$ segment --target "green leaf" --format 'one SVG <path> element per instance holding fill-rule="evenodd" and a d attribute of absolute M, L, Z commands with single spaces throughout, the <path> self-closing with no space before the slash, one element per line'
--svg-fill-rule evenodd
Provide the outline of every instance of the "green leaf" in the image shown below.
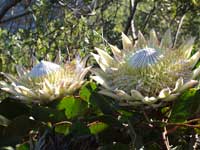
<path fill-rule="evenodd" d="M 80 97 L 84 100 L 88 102 L 89 102 L 92 92 L 94 92 L 95 91 L 97 87 L 95 83 L 94 82 L 90 82 L 85 85 L 83 86 L 82 87 L 79 92 Z"/>
<path fill-rule="evenodd" d="M 30 130 L 31 129 L 38 126 L 39 124 L 38 125 L 37 121 L 31 119 L 27 116 L 20 116 L 18 117 L 13 120 L 12 121 L 6 129 L 6 133 L 4 134 L 8 135 L 12 135 L 14 134 L 16 135 L 23 136 L 29 132 Z"/>
<path fill-rule="evenodd" d="M 1 115 L 0 116 L 0 125 L 3 126 L 8 126 L 10 122 L 8 119 Z"/>
<path fill-rule="evenodd" d="M 194 129 L 195 133 L 197 133 L 199 136 L 200 134 L 200 128 L 196 128 Z M 200 124 L 199 123 L 199 125 L 200 125 Z"/>
<path fill-rule="evenodd" d="M 102 122 L 95 122 L 90 124 L 89 123 L 89 127 L 91 134 L 99 134 L 97 133 L 101 132 L 107 128 L 108 126 L 106 123 Z"/>
<path fill-rule="evenodd" d="M 0 146 L 13 146 L 19 143 L 23 137 L 28 136 L 29 131 L 35 129 L 33 128 L 38 128 L 41 124 L 36 121 L 31 119 L 27 116 L 20 116 L 16 118 L 9 124 L 9 125 L 1 130 L 0 137 Z"/>
<path fill-rule="evenodd" d="M 169 121 L 172 122 L 182 122 L 186 121 L 189 117 L 194 116 L 200 112 L 200 102 L 199 104 L 200 96 L 200 91 L 195 89 L 191 89 L 191 90 L 186 91 L 175 103 L 172 109 L 172 112 Z"/>
<path fill-rule="evenodd" d="M 69 134 L 71 125 L 71 123 L 64 122 L 66 123 L 59 124 L 55 126 L 55 130 L 58 134 L 59 133 L 66 135 Z"/>
<path fill-rule="evenodd" d="M 20 101 L 14 100 L 8 98 L 4 100 L 0 103 L 0 114 L 4 116 L 9 119 L 12 119 L 18 116 L 23 115 L 27 115 L 29 113 L 30 107 L 28 107 L 28 106 L 24 104 L 19 102 Z"/>
<path fill-rule="evenodd" d="M 22 144 L 16 146 L 16 150 L 30 150 L 30 144 L 26 143 Z"/>
<path fill-rule="evenodd" d="M 57 122 L 61 121 L 66 120 L 66 118 L 64 112 L 62 112 L 56 109 L 46 107 L 38 106 L 33 106 L 32 110 L 31 111 L 31 116 L 33 116 L 35 120 L 47 122 Z"/>
<path fill-rule="evenodd" d="M 92 93 L 90 100 L 91 105 L 95 107 L 97 107 L 97 109 L 99 109 L 105 114 L 114 114 L 116 113 L 116 109 L 115 105 L 112 100 L 108 99 L 106 98 L 108 97 L 105 97 L 99 94 L 94 92 L 95 93 Z"/>
<path fill-rule="evenodd" d="M 79 94 L 82 99 L 88 102 L 89 102 L 90 96 L 91 96 L 91 92 L 87 87 L 83 86 L 80 91 Z"/>
<path fill-rule="evenodd" d="M 83 135 L 87 135 L 90 134 L 90 130 L 87 125 L 83 122 L 78 121 L 72 124 L 74 125 L 70 128 L 70 132 L 74 134 L 73 135 L 79 136 Z"/>
<path fill-rule="evenodd" d="M 90 82 L 89 86 L 90 84 L 90 88 L 93 92 L 94 91 L 97 89 L 97 84 L 94 82 Z"/>
<path fill-rule="evenodd" d="M 123 125 L 118 119 L 111 115 L 104 115 L 100 116 L 92 118 L 94 120 L 90 120 L 91 123 L 88 125 L 91 133 L 94 134 L 98 134 L 99 140 L 103 143 L 111 143 L 115 141 L 116 142 L 118 141 L 128 143 L 130 140 L 129 135 L 127 133 L 126 129 Z"/>
<path fill-rule="evenodd" d="M 117 127 L 121 128 L 124 126 L 122 124 L 118 119 L 111 115 L 100 115 L 102 116 L 97 116 L 92 118 L 90 121 L 91 122 L 96 122 L 94 121 L 99 122 L 101 122 L 107 124 L 109 126 L 113 127 Z"/>
<path fill-rule="evenodd" d="M 63 98 L 60 102 L 57 107 L 59 111 L 60 110 L 64 110 L 65 112 L 66 117 L 70 119 L 78 116 L 81 115 L 81 116 L 84 115 L 84 114 L 88 107 L 88 104 L 84 101 L 78 98 L 70 97 L 67 97 Z"/>

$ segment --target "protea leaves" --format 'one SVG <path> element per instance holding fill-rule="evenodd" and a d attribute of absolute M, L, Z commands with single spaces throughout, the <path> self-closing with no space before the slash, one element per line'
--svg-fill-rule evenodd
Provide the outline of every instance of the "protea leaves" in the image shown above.
<path fill-rule="evenodd" d="M 25 69 L 21 66 L 16 66 L 18 75 L 19 76 L 15 77 L 9 74 L 4 73 L 0 73 L 2 74 L 8 79 L 9 83 L 4 81 L 0 81 L 0 86 L 1 90 L 3 90 L 12 94 L 18 99 L 22 100 L 25 102 L 34 102 L 44 104 L 56 99 L 64 97 L 64 96 L 73 94 L 84 82 L 84 78 L 86 74 L 90 69 L 92 67 L 89 67 L 85 68 L 85 60 L 86 58 L 81 61 L 77 58 L 71 62 L 69 62 L 65 64 L 61 64 L 61 62 L 57 62 L 58 64 L 51 62 L 47 61 L 43 61 L 43 60 L 34 66 L 30 71 Z"/>
<path fill-rule="evenodd" d="M 91 53 L 96 60 L 100 67 L 101 68 L 95 68 L 92 70 L 94 74 L 93 79 L 103 86 L 102 91 L 101 89 L 100 93 L 114 98 L 121 104 L 137 106 L 143 104 L 154 106 L 160 106 L 158 105 L 154 105 L 161 101 L 171 101 L 175 99 L 184 91 L 197 85 L 198 81 L 195 79 L 200 76 L 200 67 L 193 70 L 193 68 L 198 61 L 200 57 L 200 51 L 198 51 L 192 55 L 192 51 L 194 40 L 194 38 L 188 39 L 190 40 L 184 42 L 179 48 L 172 48 L 172 39 L 170 30 L 166 31 L 160 43 L 154 30 L 150 30 L 150 37 L 147 41 L 141 32 L 138 33 L 138 39 L 137 44 L 133 45 L 130 39 L 123 33 L 122 36 L 123 50 L 119 50 L 116 46 L 110 45 L 113 54 L 112 58 L 106 51 L 96 48 L 98 54 Z"/>

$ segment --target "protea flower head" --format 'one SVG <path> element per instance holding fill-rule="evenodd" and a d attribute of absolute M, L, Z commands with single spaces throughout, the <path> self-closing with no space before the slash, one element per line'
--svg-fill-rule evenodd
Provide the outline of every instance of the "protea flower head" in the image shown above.
<path fill-rule="evenodd" d="M 44 104 L 56 99 L 64 97 L 64 96 L 73 94 L 84 82 L 84 77 L 91 67 L 89 67 L 85 68 L 85 63 L 87 58 L 83 59 L 81 62 L 79 58 L 76 58 L 76 59 L 70 62 L 68 62 L 64 64 L 57 64 L 53 62 L 45 61 L 43 60 L 39 62 L 30 70 L 25 70 L 22 66 L 18 66 L 16 67 L 18 75 L 19 76 L 15 77 L 14 76 L 10 74 L 2 73 L 8 80 L 10 83 L 3 81 L 0 82 L 0 85 L 1 89 L 14 95 L 17 99 L 24 100 L 24 102 L 34 102 Z"/>
<path fill-rule="evenodd" d="M 200 67 L 194 70 L 193 70 L 195 65 L 198 61 L 200 57 L 200 51 L 198 51 L 192 55 L 192 50 L 194 41 L 194 37 L 186 41 L 178 48 L 174 48 L 172 43 L 172 39 L 170 30 L 166 31 L 160 43 L 154 30 L 150 30 L 150 37 L 147 41 L 144 37 L 140 31 L 138 34 L 138 38 L 137 42 L 133 45 L 131 40 L 124 34 L 122 32 L 122 40 L 123 50 L 119 50 L 116 46 L 110 45 L 113 54 L 113 58 L 105 51 L 96 47 L 97 54 L 91 53 L 101 68 L 94 68 L 93 71 L 94 75 L 92 77 L 95 81 L 102 85 L 103 87 L 100 93 L 114 98 L 119 101 L 121 105 L 123 104 L 137 106 L 141 104 L 147 104 L 153 106 L 159 106 L 164 101 L 171 101 L 175 99 L 184 91 L 197 85 L 199 83 L 196 79 L 200 73 Z"/>

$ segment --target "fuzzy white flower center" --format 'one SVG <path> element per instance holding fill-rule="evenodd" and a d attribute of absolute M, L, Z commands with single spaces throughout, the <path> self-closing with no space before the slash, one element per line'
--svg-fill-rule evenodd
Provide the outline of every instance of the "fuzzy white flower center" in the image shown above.
<path fill-rule="evenodd" d="M 61 66 L 57 64 L 51 62 L 45 61 L 41 61 L 39 64 L 35 65 L 29 73 L 29 76 L 32 77 L 40 77 L 48 74 L 59 70 L 60 68 L 61 70 Z"/>
<path fill-rule="evenodd" d="M 157 62 L 161 56 L 159 53 L 159 52 L 152 48 L 146 48 L 139 50 L 135 52 L 132 56 L 130 56 L 128 60 L 128 64 L 133 67 L 138 68 L 144 67 L 157 63 Z"/>

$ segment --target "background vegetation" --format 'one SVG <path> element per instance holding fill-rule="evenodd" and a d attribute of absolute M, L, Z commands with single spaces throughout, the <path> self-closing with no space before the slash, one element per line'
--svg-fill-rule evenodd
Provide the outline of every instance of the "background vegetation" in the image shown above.
<path fill-rule="evenodd" d="M 200 93 L 197 89 L 193 89 L 183 94 L 177 102 L 168 104 L 166 107 L 154 110 L 148 110 L 119 107 L 112 99 L 98 95 L 98 88 L 96 84 L 92 82 L 84 85 L 78 93 L 78 97 L 67 97 L 48 106 L 28 106 L 10 98 L 7 94 L 0 91 L 1 102 L 0 105 L 0 146 L 3 149 L 14 148 L 18 150 L 26 150 L 30 149 L 41 150 L 46 149 L 51 150 L 60 149 L 99 149 L 114 150 L 139 149 L 157 150 L 170 149 L 177 150 L 200 149 L 200 139 L 199 135 L 200 131 Z M 21 64 L 26 67 L 31 67 L 34 63 L 30 60 L 34 56 L 41 60 L 46 59 L 53 60 L 57 52 L 61 50 L 63 56 L 67 59 L 75 57 L 76 55 L 85 56 L 95 49 L 93 47 L 105 47 L 108 42 L 121 48 L 121 31 L 136 40 L 138 31 L 141 30 L 147 37 L 150 29 L 154 28 L 160 38 L 169 27 L 172 31 L 174 43 L 178 44 L 185 39 L 192 36 L 196 38 L 194 50 L 198 50 L 200 46 L 200 2 L 197 0 L 7 0 L 0 0 L 0 72 L 16 73 L 15 64 Z M 1 75 L 0 80 L 4 79 Z"/>

